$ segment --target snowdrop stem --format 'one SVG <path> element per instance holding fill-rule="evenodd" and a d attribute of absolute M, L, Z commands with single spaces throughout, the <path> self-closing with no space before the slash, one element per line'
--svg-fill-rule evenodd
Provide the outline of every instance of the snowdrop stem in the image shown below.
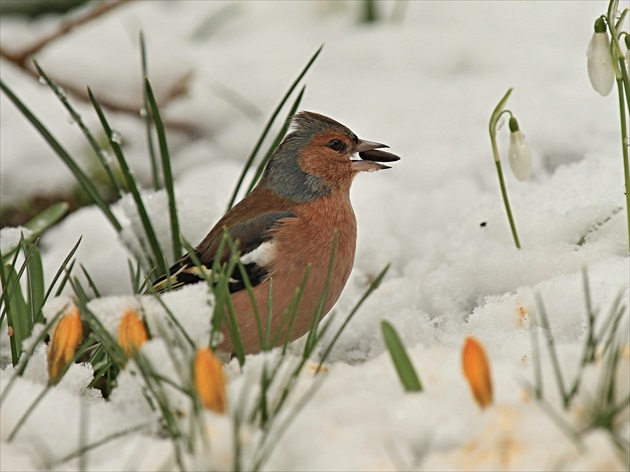
<path fill-rule="evenodd" d="M 630 82 L 621 43 L 622 36 L 628 34 L 626 31 L 618 32 L 618 28 L 620 28 L 629 10 L 627 7 L 620 15 L 618 21 L 614 21 L 618 5 L 618 1 L 614 0 L 610 2 L 608 11 L 606 16 L 601 17 L 607 26 L 611 37 L 610 52 L 613 59 L 613 65 L 616 81 L 622 81 L 626 91 L 625 97 L 626 105 L 630 110 L 630 97 L 628 93 L 630 90 Z"/>
<path fill-rule="evenodd" d="M 495 163 L 499 179 L 502 196 L 506 210 L 509 222 L 515 245 L 519 250 L 521 247 L 520 242 L 516 228 L 509 201 L 504 180 L 501 164 L 500 160 L 495 159 Z"/>
<path fill-rule="evenodd" d="M 621 130 L 622 148 L 624 172 L 625 191 L 628 232 L 628 248 L 630 252 L 630 174 L 629 153 L 628 148 L 630 144 L 628 134 L 627 112 L 624 99 L 624 87 L 621 80 L 617 80 L 620 114 Z M 628 99 L 628 89 L 626 86 L 625 93 L 625 98 Z"/>
<path fill-rule="evenodd" d="M 626 31 L 618 32 L 618 28 L 622 26 L 629 9 L 625 8 L 617 21 L 615 17 L 617 15 L 619 0 L 611 0 L 608 9 L 607 14 L 601 18 L 608 28 L 611 37 L 610 52 L 613 59 L 613 65 L 618 92 L 620 115 L 621 133 L 624 174 L 627 219 L 628 231 L 628 248 L 630 252 L 630 168 L 628 150 L 630 143 L 628 135 L 628 125 L 627 114 L 630 109 L 630 81 L 623 51 L 621 44 L 622 37 L 629 34 Z"/>
<path fill-rule="evenodd" d="M 521 247 L 519 239 L 509 202 L 500 160 L 500 156 L 496 139 L 497 128 L 497 124 L 500 118 L 504 113 L 508 113 L 512 118 L 512 113 L 508 110 L 504 110 L 504 107 L 513 89 L 511 87 L 496 106 L 492 114 L 489 125 L 489 131 L 491 142 L 493 155 L 499 180 L 502 196 L 506 210 L 509 222 L 515 245 L 519 250 Z"/>

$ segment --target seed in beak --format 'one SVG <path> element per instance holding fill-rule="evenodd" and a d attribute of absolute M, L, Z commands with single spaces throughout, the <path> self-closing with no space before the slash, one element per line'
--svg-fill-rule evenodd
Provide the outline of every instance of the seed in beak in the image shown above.
<path fill-rule="evenodd" d="M 369 161 L 382 162 L 392 162 L 400 160 L 400 157 L 392 153 L 376 150 L 370 150 L 366 151 L 358 152 L 361 159 Z"/>

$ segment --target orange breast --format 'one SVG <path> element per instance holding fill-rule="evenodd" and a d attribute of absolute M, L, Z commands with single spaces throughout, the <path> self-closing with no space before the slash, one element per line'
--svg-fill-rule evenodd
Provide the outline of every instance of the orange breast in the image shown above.
<path fill-rule="evenodd" d="M 325 288 L 333 244 L 333 233 L 338 229 L 338 236 L 336 253 L 322 317 L 330 310 L 341 294 L 353 266 L 356 244 L 356 219 L 348 197 L 342 198 L 336 196 L 321 198 L 311 203 L 301 205 L 293 211 L 297 217 L 288 219 L 274 230 L 274 262 L 269 273 L 273 281 L 273 302 L 270 340 L 278 335 L 276 344 L 283 344 L 285 339 L 294 340 L 306 333 L 310 326 Z M 261 346 L 256 320 L 249 294 L 244 290 L 233 294 L 232 299 L 246 353 L 258 352 Z M 307 266 L 310 266 L 309 274 L 292 329 L 288 333 L 289 317 L 283 315 L 303 280 Z M 270 284 L 268 280 L 253 288 L 263 329 L 266 325 L 267 305 Z M 227 336 L 219 349 L 233 353 L 233 344 Z"/>

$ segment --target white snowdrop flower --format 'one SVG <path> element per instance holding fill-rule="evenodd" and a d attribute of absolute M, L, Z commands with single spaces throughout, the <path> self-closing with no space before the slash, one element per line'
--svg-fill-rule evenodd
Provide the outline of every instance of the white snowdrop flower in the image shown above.
<path fill-rule="evenodd" d="M 509 121 L 509 127 L 511 132 L 510 137 L 510 143 L 508 152 L 508 156 L 511 169 L 516 178 L 520 181 L 524 181 L 528 179 L 531 171 L 531 152 L 525 138 L 524 134 L 520 131 L 517 120 L 512 116 Z"/>
<path fill-rule="evenodd" d="M 603 18 L 598 18 L 594 27 L 595 31 L 588 46 L 587 53 L 587 65 L 589 78 L 593 87 L 600 95 L 607 96 L 611 91 L 613 87 L 615 76 L 610 48 L 610 40 L 606 30 L 606 26 Z"/>

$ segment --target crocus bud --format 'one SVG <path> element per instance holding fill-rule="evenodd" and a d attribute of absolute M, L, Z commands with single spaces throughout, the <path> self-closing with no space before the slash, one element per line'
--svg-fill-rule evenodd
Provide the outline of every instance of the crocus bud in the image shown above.
<path fill-rule="evenodd" d="M 516 178 L 520 181 L 524 181 L 527 180 L 531 172 L 531 152 L 523 134 L 520 130 L 517 120 L 512 116 L 509 121 L 509 127 L 511 132 L 510 137 L 510 141 L 508 153 L 508 157 L 511 169 Z"/>
<path fill-rule="evenodd" d="M 127 357 L 130 357 L 147 341 L 148 337 L 146 329 L 142 321 L 134 310 L 130 309 L 123 314 L 120 323 L 118 333 L 118 342 Z"/>
<path fill-rule="evenodd" d="M 83 334 L 82 323 L 77 306 L 72 306 L 60 319 L 55 328 L 48 346 L 47 361 L 49 381 L 56 383 L 61 379 L 56 377 L 71 361 L 75 355 L 76 349 L 80 342 Z"/>
<path fill-rule="evenodd" d="M 606 30 L 606 24 L 602 18 L 598 18 L 595 23 L 594 30 L 595 30 L 587 49 L 587 65 L 589 78 L 593 87 L 600 95 L 605 96 L 609 95 L 613 87 L 615 76 L 610 47 L 610 40 Z"/>
<path fill-rule="evenodd" d="M 209 348 L 199 348 L 196 353 L 194 363 L 194 384 L 198 395 L 204 407 L 215 412 L 220 413 L 225 412 L 227 402 L 226 397 L 226 382 L 222 363 Z"/>
<path fill-rule="evenodd" d="M 489 363 L 483 347 L 475 338 L 467 336 L 463 350 L 462 361 L 464 374 L 468 382 L 475 400 L 481 408 L 484 408 L 492 403 L 493 399 L 493 391 Z"/>

